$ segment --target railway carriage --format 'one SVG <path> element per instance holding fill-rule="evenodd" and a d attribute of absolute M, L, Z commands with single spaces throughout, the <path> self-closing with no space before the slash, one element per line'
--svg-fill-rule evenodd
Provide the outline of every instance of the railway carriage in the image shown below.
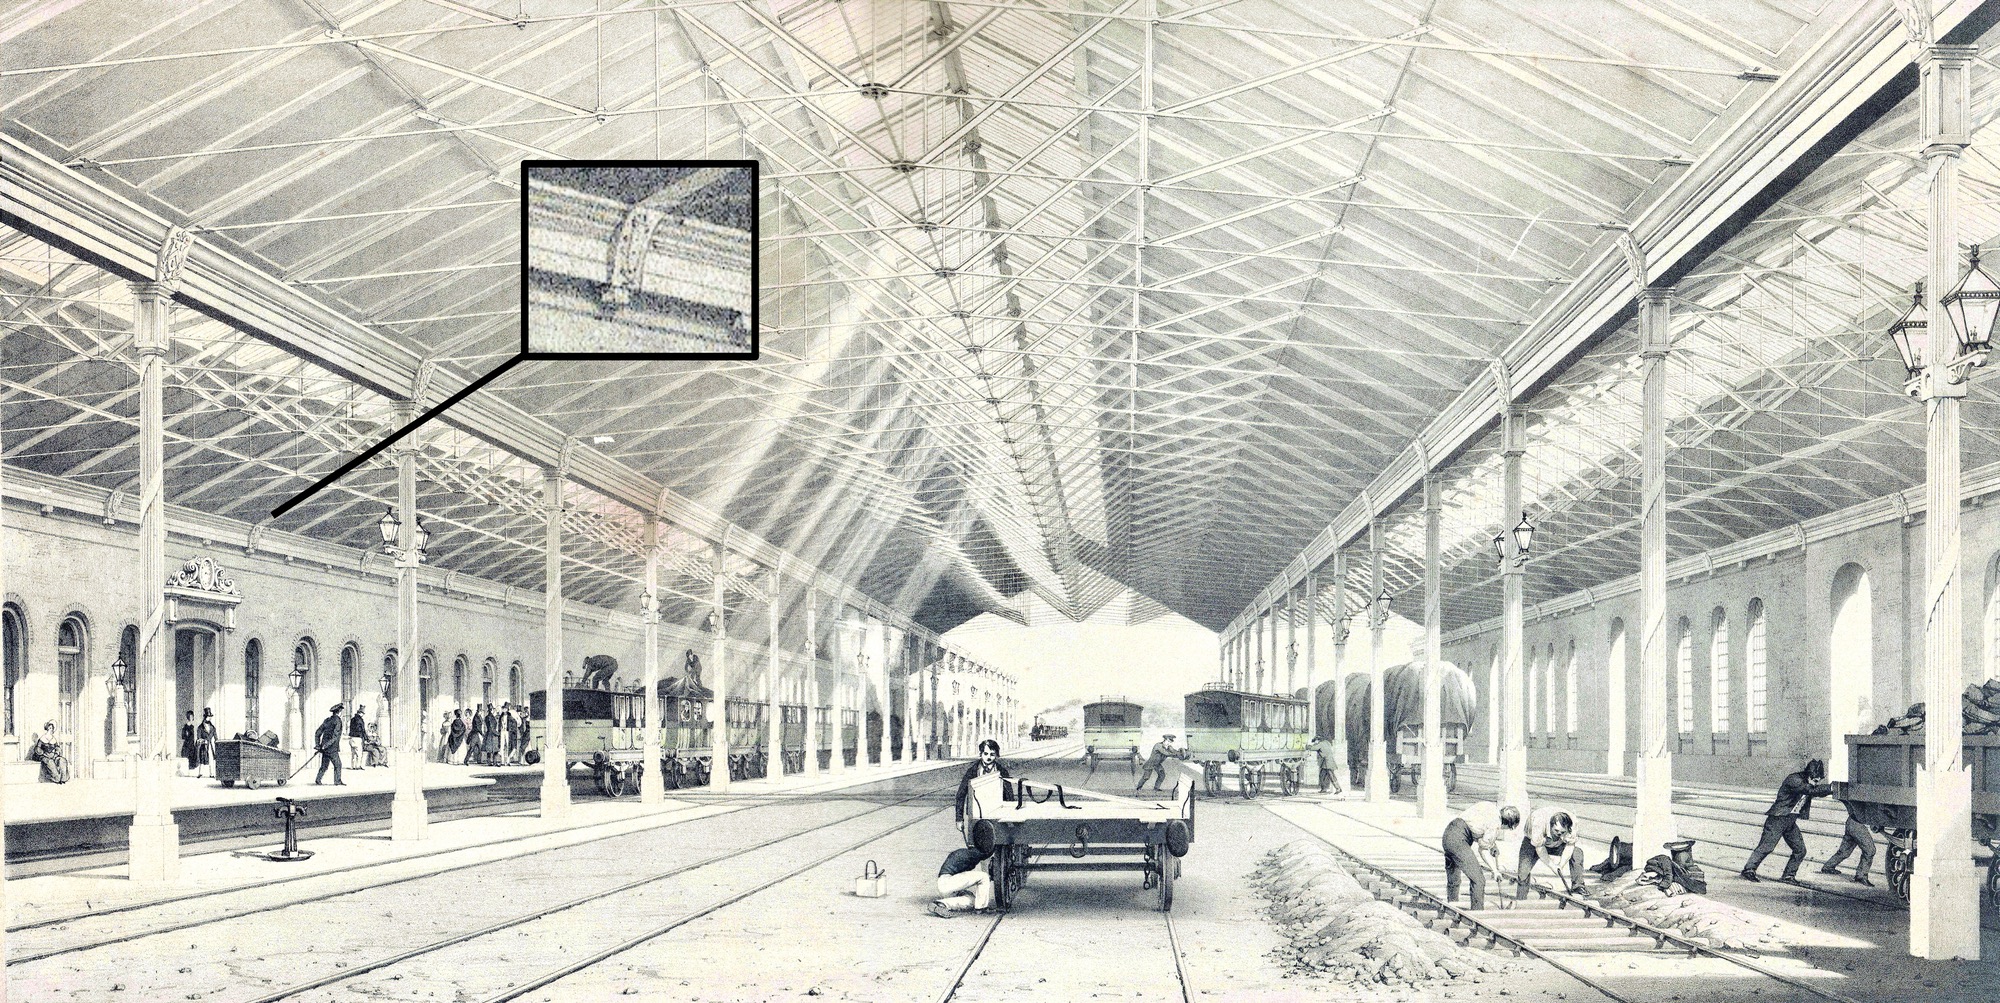
<path fill-rule="evenodd" d="M 804 704 L 782 704 L 780 708 L 780 724 L 781 768 L 785 774 L 801 774 L 805 768 L 806 731 L 807 709 Z"/>
<path fill-rule="evenodd" d="M 1104 761 L 1124 761 L 1130 763 L 1130 772 L 1136 774 L 1140 758 L 1142 708 L 1136 704 L 1120 700 L 1103 700 L 1083 706 L 1083 734 L 1085 745 L 1083 757 L 1091 773 Z"/>
<path fill-rule="evenodd" d="M 1223 683 L 1215 683 L 1186 697 L 1184 729 L 1186 733 L 1188 758 L 1201 766 L 1205 788 L 1210 797 L 1221 793 L 1226 777 L 1235 776 L 1242 797 L 1255 797 L 1269 781 L 1277 784 L 1282 795 L 1296 794 L 1302 778 L 1309 717 L 1309 701 L 1303 698 L 1238 691 Z"/>

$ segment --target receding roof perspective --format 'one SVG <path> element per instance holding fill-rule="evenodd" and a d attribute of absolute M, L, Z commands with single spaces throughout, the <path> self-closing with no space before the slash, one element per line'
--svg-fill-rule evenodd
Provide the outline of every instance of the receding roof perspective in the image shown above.
<path fill-rule="evenodd" d="M 5 530 L 6 999 L 90 999 L 119 975 L 143 998 L 2000 999 L 2000 378 L 1985 364 L 2000 310 L 2000 0 L 37 0 L 0 9 L 0 510 Z M 232 901 L 272 877 L 229 852 L 282 828 L 295 896 L 265 918 L 301 940 L 358 916 L 438 944 L 383 961 L 387 939 L 260 959 L 250 969 L 146 947 L 144 971 L 121 976 L 116 944 L 210 920 L 161 912 L 200 885 Z M 422 854 L 462 853 L 534 877 L 509 943 L 400 912 Z M 640 838 L 770 883 L 677 885 Z M 310 911 L 332 873 L 370 874 L 348 919 Z M 658 873 L 661 902 L 548 911 Z M 286 782 L 312 812 L 273 824 L 267 790 Z"/>

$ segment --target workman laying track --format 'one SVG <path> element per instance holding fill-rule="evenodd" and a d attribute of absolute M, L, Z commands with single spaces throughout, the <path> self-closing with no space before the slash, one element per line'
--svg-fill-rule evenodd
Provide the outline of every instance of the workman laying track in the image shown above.
<path fill-rule="evenodd" d="M 1499 807 L 1492 802 L 1480 802 L 1471 806 L 1448 823 L 1443 833 L 1442 844 L 1445 856 L 1446 885 L 1445 902 L 1455 901 L 1461 872 L 1469 882 L 1470 909 L 1476 911 L 1484 909 L 1486 875 L 1489 870 L 1497 872 L 1496 854 L 1499 838 L 1503 832 L 1517 829 L 1521 822 L 1519 810 L 1513 806 Z"/>

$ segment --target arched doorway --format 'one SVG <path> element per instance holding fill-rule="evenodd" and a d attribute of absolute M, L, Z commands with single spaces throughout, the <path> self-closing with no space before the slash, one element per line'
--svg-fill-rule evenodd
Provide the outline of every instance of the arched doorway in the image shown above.
<path fill-rule="evenodd" d="M 222 630 L 221 626 L 195 621 L 183 621 L 172 626 L 175 699 L 172 720 L 176 737 L 187 712 L 193 711 L 199 719 L 202 708 L 213 706 L 213 696 L 220 685 Z M 261 657 L 261 650 L 253 640 L 246 648 L 246 730 L 257 730 L 258 722 L 256 682 L 260 681 L 261 660 L 255 669 L 250 667 L 248 660 Z"/>
<path fill-rule="evenodd" d="M 1874 702 L 1874 681 L 1871 583 L 1866 570 L 1857 564 L 1846 564 L 1836 573 L 1830 597 L 1832 616 L 1829 634 L 1829 657 L 1827 758 L 1828 780 L 1849 780 L 1845 735 L 1865 732 L 1878 722 Z"/>
<path fill-rule="evenodd" d="M 358 670 L 360 652 L 358 645 L 350 642 L 342 648 L 340 655 L 340 700 L 351 709 L 362 694 L 357 689 L 358 681 Z"/>
<path fill-rule="evenodd" d="M 287 746 L 302 749 L 308 745 L 314 729 L 312 722 L 314 711 L 309 705 L 316 692 L 316 645 L 312 638 L 305 637 L 296 642 L 292 655 L 292 664 L 285 681 L 290 688 L 293 713 L 288 715 L 287 728 L 293 736 Z"/>
<path fill-rule="evenodd" d="M 20 609 L 11 604 L 0 607 L 0 672 L 4 672 L 4 702 L 0 702 L 0 731 L 10 737 L 21 735 L 22 728 L 17 719 L 17 688 L 25 676 L 26 668 L 24 618 Z"/>
<path fill-rule="evenodd" d="M 1625 776 L 1626 751 L 1629 747 L 1627 695 L 1628 661 L 1625 624 L 1622 618 L 1615 618 L 1610 627 L 1606 665 L 1607 700 L 1607 773 L 1616 776 Z"/>
<path fill-rule="evenodd" d="M 136 683 L 139 675 L 137 626 L 128 624 L 121 632 L 116 660 L 125 666 L 123 684 L 106 723 L 106 756 L 123 756 L 127 750 L 129 737 L 136 734 Z"/>
<path fill-rule="evenodd" d="M 396 730 L 395 684 L 397 667 L 397 651 L 391 648 L 385 655 L 379 682 L 379 690 L 376 717 L 378 724 L 378 733 L 385 747 L 400 748 L 401 737 Z"/>
<path fill-rule="evenodd" d="M 87 675 L 88 630 L 81 614 L 72 614 L 63 620 L 58 629 L 57 646 L 58 711 L 57 724 L 59 739 L 73 768 L 81 766 L 83 761 L 79 756 L 82 736 L 86 734 L 84 699 L 84 688 Z"/>

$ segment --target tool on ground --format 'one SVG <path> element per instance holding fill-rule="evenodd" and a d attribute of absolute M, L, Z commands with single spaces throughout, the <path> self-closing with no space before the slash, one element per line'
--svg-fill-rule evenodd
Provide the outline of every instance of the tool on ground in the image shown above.
<path fill-rule="evenodd" d="M 855 894 L 860 897 L 878 898 L 887 896 L 886 870 L 881 869 L 873 859 L 866 861 L 862 875 L 856 879 Z"/>

